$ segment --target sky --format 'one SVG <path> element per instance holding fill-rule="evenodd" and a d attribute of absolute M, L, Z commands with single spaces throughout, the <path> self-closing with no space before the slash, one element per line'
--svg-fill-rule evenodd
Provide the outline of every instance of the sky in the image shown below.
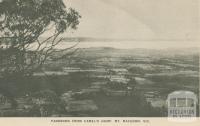
<path fill-rule="evenodd" d="M 74 8 L 79 12 L 82 17 L 80 21 L 80 25 L 78 26 L 78 30 L 65 33 L 64 36 L 73 37 L 85 37 L 104 38 L 127 39 L 132 39 L 132 41 L 120 42 L 97 42 L 81 43 L 78 47 L 97 47 L 102 46 L 120 48 L 181 48 L 179 47 L 186 48 L 200 46 L 199 41 L 199 22 L 200 24 L 199 7 L 200 5 L 199 0 L 64 0 L 66 6 Z"/>
<path fill-rule="evenodd" d="M 183 40 L 187 39 L 192 40 L 196 40 L 199 32 L 199 19 L 198 6 L 199 8 L 198 0 L 64 0 L 67 7 L 72 7 L 76 9 L 81 14 L 82 18 L 78 30 L 74 32 L 74 36 L 92 37 L 105 38 L 126 38 L 144 40 L 149 40 L 153 39 L 160 40 Z"/>

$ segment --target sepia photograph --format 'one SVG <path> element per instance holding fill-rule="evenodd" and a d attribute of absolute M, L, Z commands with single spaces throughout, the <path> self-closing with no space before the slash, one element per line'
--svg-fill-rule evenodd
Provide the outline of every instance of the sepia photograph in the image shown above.
<path fill-rule="evenodd" d="M 0 0 L 0 117 L 111 117 L 175 117 L 182 118 L 199 117 L 199 76 L 199 55 L 200 48 L 199 37 L 200 33 L 199 0 Z"/>

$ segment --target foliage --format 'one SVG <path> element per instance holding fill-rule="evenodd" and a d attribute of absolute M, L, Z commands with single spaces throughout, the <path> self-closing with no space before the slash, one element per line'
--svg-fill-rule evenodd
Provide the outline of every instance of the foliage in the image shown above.
<path fill-rule="evenodd" d="M 56 56 L 52 54 L 56 53 L 63 52 L 71 48 L 60 50 L 54 48 L 63 40 L 58 36 L 69 29 L 76 29 L 79 22 L 79 18 L 81 17 L 78 12 L 71 8 L 67 9 L 65 5 L 62 0 L 3 0 L 0 4 L 0 66 L 0 76 L 23 76 L 32 75 L 33 72 L 41 67 L 50 56 Z M 46 34 L 50 35 L 47 37 L 42 37 Z M 61 54 L 65 55 L 64 53 Z"/>

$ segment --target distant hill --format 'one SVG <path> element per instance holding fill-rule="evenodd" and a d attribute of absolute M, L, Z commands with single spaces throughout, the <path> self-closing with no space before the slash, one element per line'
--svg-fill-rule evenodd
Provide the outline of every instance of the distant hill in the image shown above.
<path fill-rule="evenodd" d="M 85 37 L 66 37 L 66 39 L 65 37 L 63 41 L 68 42 L 95 42 L 93 41 L 97 42 L 95 41 L 104 42 L 112 42 L 117 41 L 115 42 L 120 41 L 131 41 L 135 39 L 120 39 L 106 38 L 99 38 Z"/>
<path fill-rule="evenodd" d="M 143 56 L 153 56 L 157 57 L 162 56 L 168 56 L 183 55 L 189 55 L 187 56 L 194 55 L 199 55 L 199 48 L 192 48 L 174 49 L 159 49 L 161 50 L 155 49 L 146 49 L 142 48 L 128 49 L 120 49 L 108 47 L 92 47 L 90 48 L 84 48 L 80 49 L 81 55 L 90 56 L 123 56 L 134 56 L 138 55 Z"/>

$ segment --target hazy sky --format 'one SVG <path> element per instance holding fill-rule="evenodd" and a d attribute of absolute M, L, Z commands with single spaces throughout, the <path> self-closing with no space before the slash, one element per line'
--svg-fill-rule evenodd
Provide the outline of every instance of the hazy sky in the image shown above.
<path fill-rule="evenodd" d="M 65 33 L 64 36 L 71 37 L 85 37 L 108 38 L 123 38 L 134 39 L 134 41 L 124 42 L 109 42 L 105 43 L 101 42 L 95 42 L 83 43 L 79 44 L 79 47 L 97 47 L 101 46 L 121 48 L 172 48 L 185 47 L 183 48 L 191 47 L 200 46 L 199 41 L 199 25 L 200 21 L 199 10 L 199 0 L 64 0 L 67 7 L 75 8 L 79 12 L 82 17 L 77 31 Z"/>
<path fill-rule="evenodd" d="M 178 39 L 196 39 L 199 31 L 198 25 L 199 21 L 198 8 L 199 7 L 198 0 L 64 0 L 66 5 L 74 8 L 79 11 L 82 16 L 81 22 L 78 31 L 74 32 L 74 36 L 86 36 L 90 37 L 111 38 L 123 38 L 142 39 L 146 40 L 153 39 L 165 40 Z"/>

